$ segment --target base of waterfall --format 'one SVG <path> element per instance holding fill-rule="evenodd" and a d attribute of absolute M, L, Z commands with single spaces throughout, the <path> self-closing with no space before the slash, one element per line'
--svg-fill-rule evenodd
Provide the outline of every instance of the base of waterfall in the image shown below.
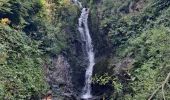
<path fill-rule="evenodd" d="M 102 100 L 102 96 L 94 96 L 85 94 L 81 96 L 78 100 Z"/>
<path fill-rule="evenodd" d="M 92 95 L 91 95 L 87 93 L 85 95 L 84 93 L 81 97 L 81 99 L 87 100 L 92 98 Z"/>

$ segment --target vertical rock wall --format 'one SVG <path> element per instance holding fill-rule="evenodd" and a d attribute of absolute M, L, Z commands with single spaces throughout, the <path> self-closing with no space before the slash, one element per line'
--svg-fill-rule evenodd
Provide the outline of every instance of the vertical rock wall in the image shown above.
<path fill-rule="evenodd" d="M 47 68 L 46 69 L 46 78 L 49 84 L 54 98 L 52 99 L 57 100 L 72 100 L 74 98 L 73 87 L 71 77 L 71 71 L 70 66 L 65 57 L 61 55 L 58 55 L 58 56 L 52 59 L 52 66 Z"/>

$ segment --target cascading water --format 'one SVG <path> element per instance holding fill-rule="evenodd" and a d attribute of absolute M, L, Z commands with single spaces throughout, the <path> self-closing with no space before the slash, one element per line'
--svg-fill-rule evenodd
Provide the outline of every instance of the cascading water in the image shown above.
<path fill-rule="evenodd" d="M 74 4 L 78 5 L 81 9 L 82 7 L 81 1 L 80 3 L 78 0 L 77 0 L 73 0 Z"/>
<path fill-rule="evenodd" d="M 91 94 L 91 87 L 92 77 L 93 67 L 95 63 L 94 60 L 94 55 L 92 41 L 89 31 L 88 24 L 88 19 L 89 9 L 87 8 L 83 8 L 81 12 L 81 15 L 79 19 L 79 29 L 78 27 L 82 40 L 85 41 L 85 51 L 87 55 L 88 61 L 88 66 L 86 70 L 85 81 L 85 85 L 82 92 L 82 98 L 87 99 L 92 97 Z"/>
<path fill-rule="evenodd" d="M 82 41 L 83 41 L 86 43 L 82 46 L 85 46 L 82 48 L 85 48 L 86 57 L 88 58 L 88 66 L 86 70 L 85 79 L 85 85 L 82 91 L 82 95 L 81 98 L 86 99 L 88 99 L 92 97 L 91 92 L 91 87 L 92 77 L 93 67 L 95 63 L 94 59 L 94 55 L 92 41 L 89 30 L 88 25 L 88 21 L 89 9 L 87 8 L 83 8 L 82 7 L 81 3 L 79 1 L 75 0 L 74 0 L 75 4 L 79 6 L 81 8 L 82 8 L 81 12 L 81 14 L 78 21 L 79 21 L 79 25 L 78 30 L 79 30 Z"/>

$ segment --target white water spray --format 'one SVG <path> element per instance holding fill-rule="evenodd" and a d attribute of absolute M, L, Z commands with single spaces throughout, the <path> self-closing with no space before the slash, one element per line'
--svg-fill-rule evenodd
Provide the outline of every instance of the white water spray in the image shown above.
<path fill-rule="evenodd" d="M 89 9 L 85 8 L 83 8 L 81 14 L 80 18 L 79 19 L 79 29 L 78 27 L 82 40 L 85 41 L 85 50 L 87 55 L 88 61 L 88 66 L 86 70 L 85 79 L 85 85 L 82 92 L 82 97 L 83 99 L 87 99 L 92 97 L 91 92 L 91 87 L 92 77 L 93 67 L 95 63 L 94 60 L 94 55 L 92 41 L 89 31 L 88 24 L 88 19 Z"/>
<path fill-rule="evenodd" d="M 89 9 L 87 8 L 83 8 L 82 7 L 81 3 L 79 1 L 75 0 L 74 0 L 75 4 L 76 4 L 81 8 L 82 8 L 81 12 L 81 14 L 78 21 L 79 21 L 79 25 L 78 30 L 79 30 L 82 41 L 85 41 L 85 45 L 84 45 L 86 56 L 87 54 L 88 62 L 88 66 L 86 70 L 85 79 L 85 85 L 82 91 L 82 95 L 81 98 L 83 99 L 87 99 L 92 98 L 91 91 L 91 85 L 92 79 L 93 67 L 95 63 L 94 59 L 94 55 L 92 41 L 89 30 L 88 25 L 88 21 Z"/>
<path fill-rule="evenodd" d="M 78 0 L 77 0 L 73 0 L 73 3 L 80 7 L 81 9 L 82 7 L 81 1 L 80 3 Z"/>

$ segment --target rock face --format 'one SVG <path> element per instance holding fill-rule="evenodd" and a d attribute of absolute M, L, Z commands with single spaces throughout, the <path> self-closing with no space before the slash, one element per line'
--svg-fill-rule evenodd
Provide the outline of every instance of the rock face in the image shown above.
<path fill-rule="evenodd" d="M 52 66 L 50 67 L 46 67 L 46 78 L 51 88 L 53 95 L 53 100 L 75 100 L 72 98 L 74 98 L 72 81 L 71 80 L 71 73 L 70 66 L 67 61 L 64 57 L 65 56 L 60 55 L 52 59 Z"/>
<path fill-rule="evenodd" d="M 58 58 L 54 58 L 53 61 L 53 67 L 54 67 L 53 71 L 51 75 L 51 79 L 55 81 L 55 83 L 58 83 L 58 85 L 65 85 L 63 86 L 67 88 L 66 91 L 70 91 L 69 88 L 71 88 L 72 84 L 71 85 L 72 81 L 71 83 L 70 68 L 70 66 L 67 61 L 68 60 L 64 60 L 66 59 L 61 55 L 59 55 Z"/>

